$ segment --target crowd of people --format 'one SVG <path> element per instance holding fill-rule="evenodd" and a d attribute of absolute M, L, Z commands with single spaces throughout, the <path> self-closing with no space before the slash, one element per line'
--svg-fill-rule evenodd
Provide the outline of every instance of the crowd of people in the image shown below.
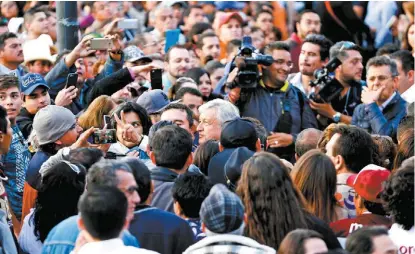
<path fill-rule="evenodd" d="M 0 27 L 0 253 L 67 253 L 79 254 L 102 253 L 277 253 L 286 254 L 351 253 L 415 254 L 414 199 L 414 105 L 415 101 L 414 68 L 415 44 L 414 2 L 382 1 L 355 2 L 247 1 L 220 1 L 72 2 L 78 9 L 78 20 L 74 23 L 56 15 L 56 2 L 28 1 L 2 1 Z M 77 23 L 79 40 L 73 49 L 58 50 L 59 34 L 56 27 Z M 97 39 L 105 39 L 109 46 L 105 50 L 93 46 Z M 133 22 L 135 28 L 119 26 L 124 21 Z"/>

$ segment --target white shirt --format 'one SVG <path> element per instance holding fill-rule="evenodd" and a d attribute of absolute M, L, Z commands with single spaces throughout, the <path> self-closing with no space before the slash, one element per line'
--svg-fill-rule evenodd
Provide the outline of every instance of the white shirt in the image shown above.
<path fill-rule="evenodd" d="M 400 224 L 394 223 L 391 227 L 389 231 L 389 235 L 392 240 L 398 247 L 399 252 L 403 254 L 404 253 L 410 253 L 411 250 L 413 254 L 415 250 L 415 229 L 414 225 L 410 230 L 404 230 Z"/>
<path fill-rule="evenodd" d="M 87 243 L 80 248 L 77 254 L 133 254 L 156 254 L 157 252 L 152 251 L 144 249 L 134 247 L 130 246 L 125 246 L 121 239 L 117 238 L 116 239 L 112 239 L 103 241 L 93 242 Z M 71 254 L 73 253 L 72 251 Z"/>
<path fill-rule="evenodd" d="M 404 93 L 402 93 L 401 97 L 406 101 L 409 103 L 415 102 L 415 85 L 412 85 L 411 87 L 407 89 Z"/>
<path fill-rule="evenodd" d="M 394 92 L 383 104 L 379 106 L 380 110 L 383 111 L 392 100 L 395 96 L 396 94 L 396 92 Z"/>
<path fill-rule="evenodd" d="M 34 209 L 31 209 L 29 214 L 24 218 L 23 225 L 21 231 L 19 235 L 18 242 L 22 250 L 27 253 L 32 254 L 42 253 L 42 249 L 43 245 L 41 241 L 37 239 L 37 238 L 34 233 L 34 221 L 32 216 L 34 212 Z"/>

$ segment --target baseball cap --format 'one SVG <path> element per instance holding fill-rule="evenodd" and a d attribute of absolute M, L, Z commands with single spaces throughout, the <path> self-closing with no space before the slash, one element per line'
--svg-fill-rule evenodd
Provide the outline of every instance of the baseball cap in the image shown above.
<path fill-rule="evenodd" d="M 245 21 L 244 20 L 241 15 L 237 12 L 229 12 L 231 13 L 227 13 L 223 14 L 220 18 L 219 25 L 218 27 L 220 28 L 223 25 L 227 23 L 233 18 L 237 19 L 241 24 Z"/>
<path fill-rule="evenodd" d="M 215 5 L 217 10 L 219 11 L 234 10 L 242 10 L 246 5 L 247 4 L 242 2 L 236 1 L 215 1 Z"/>
<path fill-rule="evenodd" d="M 48 89 L 49 91 L 49 88 L 46 83 L 45 79 L 39 74 L 33 73 L 29 73 L 20 78 L 20 89 L 22 93 L 26 95 L 30 95 L 37 87 L 42 86 Z"/>
<path fill-rule="evenodd" d="M 145 60 L 149 62 L 152 62 L 152 59 L 149 57 L 144 55 L 143 51 L 136 46 L 132 45 L 127 47 L 123 50 L 124 56 L 124 60 L 127 62 L 135 62 L 139 60 Z"/>
<path fill-rule="evenodd" d="M 385 168 L 372 164 L 365 166 L 358 174 L 356 174 L 349 176 L 346 183 L 351 187 L 354 188 L 357 194 L 362 197 L 366 200 L 372 202 L 379 203 L 381 202 L 378 197 L 379 193 L 381 193 L 383 189 L 383 183 L 387 180 L 390 175 L 390 171 Z"/>
<path fill-rule="evenodd" d="M 137 100 L 136 103 L 145 108 L 148 114 L 153 114 L 158 113 L 164 109 L 170 102 L 167 96 L 163 91 L 159 89 L 154 89 L 156 90 L 147 91 L 142 94 Z"/>
<path fill-rule="evenodd" d="M 200 211 L 200 216 L 201 220 L 206 226 L 208 230 L 214 233 L 222 234 L 229 233 L 236 230 L 241 227 L 244 219 L 244 207 L 239 197 L 234 193 L 230 191 L 222 184 L 217 184 L 213 186 L 205 200 L 202 203 Z"/>
<path fill-rule="evenodd" d="M 34 118 L 33 124 L 33 128 L 36 132 L 37 138 L 40 146 L 42 145 L 55 142 L 76 125 L 76 119 L 74 114 L 68 109 L 60 106 L 52 105 L 48 105 L 38 111 Z"/>
<path fill-rule="evenodd" d="M 254 149 L 256 143 L 258 139 L 257 133 L 254 125 L 251 121 L 241 118 L 237 118 L 232 120 L 225 122 L 221 132 L 220 141 L 221 145 L 225 148 L 235 148 L 244 146 L 249 148 Z"/>
<path fill-rule="evenodd" d="M 234 150 L 226 163 L 224 167 L 224 171 L 227 182 L 228 187 L 233 191 L 236 187 L 237 183 L 240 178 L 242 171 L 242 167 L 245 162 L 246 161 L 254 155 L 254 152 L 245 147 L 240 147 L 235 150 Z"/>

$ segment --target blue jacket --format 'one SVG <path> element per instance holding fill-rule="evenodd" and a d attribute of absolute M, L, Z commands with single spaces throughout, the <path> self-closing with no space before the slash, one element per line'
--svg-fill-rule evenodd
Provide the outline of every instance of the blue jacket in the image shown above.
<path fill-rule="evenodd" d="M 43 244 L 42 254 L 68 254 L 74 249 L 77 238 L 80 231 L 77 224 L 78 216 L 79 215 L 75 215 L 64 220 L 54 227 L 49 233 L 46 239 Z M 136 238 L 129 233 L 128 231 L 124 231 L 122 237 L 124 244 L 128 246 L 139 247 L 139 245 Z"/>
<path fill-rule="evenodd" d="M 161 167 L 155 167 L 151 172 L 151 178 L 154 183 L 154 188 L 153 199 L 150 205 L 169 212 L 174 213 L 172 192 L 171 192 L 174 182 L 178 175 L 177 173 L 169 169 Z"/>
<path fill-rule="evenodd" d="M 382 111 L 376 103 L 367 104 L 362 104 L 355 108 L 352 119 L 352 124 L 367 130 L 369 133 L 389 136 L 396 139 L 397 128 L 401 120 L 406 114 L 406 102 L 397 92 L 394 97 L 386 107 Z"/>
<path fill-rule="evenodd" d="M 139 241 L 142 248 L 165 254 L 180 254 L 186 250 L 191 245 L 195 242 L 194 235 L 192 230 L 187 222 L 174 214 L 169 212 L 167 212 L 151 206 L 140 205 L 134 215 L 134 217 L 129 226 L 129 230 Z"/>
<path fill-rule="evenodd" d="M 284 110 L 285 110 L 283 104 L 284 96 L 289 101 L 290 107 L 289 111 L 291 115 L 292 119 L 291 131 L 290 134 L 293 135 L 295 141 L 298 134 L 302 130 L 308 128 L 318 128 L 315 116 L 310 107 L 304 94 L 303 94 L 287 82 L 281 90 L 270 90 L 259 84 L 252 92 L 248 101 L 242 106 L 241 115 L 243 117 L 252 117 L 258 119 L 264 126 L 268 132 L 273 131 Z M 303 97 L 303 110 L 300 109 L 299 95 Z"/>

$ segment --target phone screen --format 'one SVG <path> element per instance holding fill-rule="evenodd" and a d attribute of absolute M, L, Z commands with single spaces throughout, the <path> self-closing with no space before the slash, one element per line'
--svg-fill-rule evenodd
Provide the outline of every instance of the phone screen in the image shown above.
<path fill-rule="evenodd" d="M 152 90 L 159 89 L 163 90 L 162 77 L 162 69 L 154 69 L 150 71 L 151 86 Z"/>

